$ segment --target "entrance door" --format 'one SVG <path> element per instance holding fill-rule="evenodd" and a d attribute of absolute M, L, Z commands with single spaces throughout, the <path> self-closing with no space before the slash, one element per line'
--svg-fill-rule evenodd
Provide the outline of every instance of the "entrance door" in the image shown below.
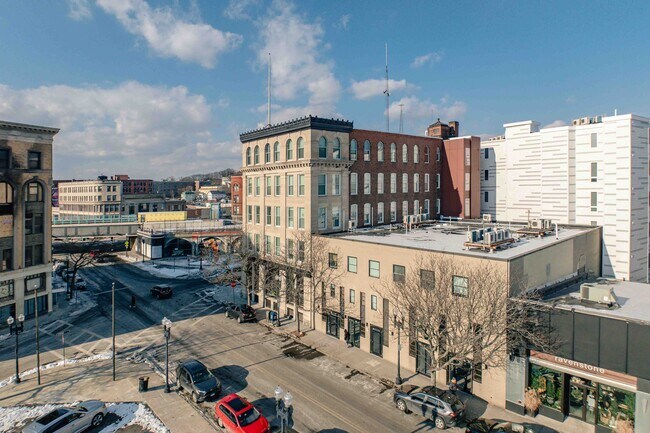
<path fill-rule="evenodd" d="M 382 329 L 377 327 L 371 326 L 370 333 L 370 352 L 375 355 L 379 356 L 383 356 L 383 335 Z"/>
<path fill-rule="evenodd" d="M 334 337 L 339 338 L 339 317 L 336 315 L 332 314 L 328 314 L 327 317 L 327 334 Z"/>
<path fill-rule="evenodd" d="M 417 373 L 423 374 L 427 376 L 431 376 L 431 358 L 429 349 L 429 345 L 417 342 L 416 349 L 416 369 Z"/>
<path fill-rule="evenodd" d="M 350 343 L 354 346 L 358 348 L 360 347 L 361 324 L 360 320 L 349 317 L 348 320 L 348 330 L 350 334 Z"/>
<path fill-rule="evenodd" d="M 569 396 L 568 415 L 574 417 L 591 424 L 595 424 L 596 414 L 595 415 L 596 405 L 596 389 L 589 380 L 583 379 L 576 377 L 570 377 Z"/>

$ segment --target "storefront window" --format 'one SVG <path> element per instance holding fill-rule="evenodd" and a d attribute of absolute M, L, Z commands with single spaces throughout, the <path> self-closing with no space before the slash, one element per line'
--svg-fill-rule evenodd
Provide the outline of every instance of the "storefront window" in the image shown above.
<path fill-rule="evenodd" d="M 609 427 L 617 431 L 628 431 L 623 428 L 629 426 L 631 432 L 634 428 L 635 402 L 635 394 L 631 392 L 625 391 L 606 385 L 599 385 L 598 407 L 599 411 L 598 424 Z"/>
<path fill-rule="evenodd" d="M 543 405 L 556 410 L 561 410 L 562 390 L 562 386 L 561 373 L 542 366 L 531 364 L 530 383 L 530 387 L 536 390 Z"/>

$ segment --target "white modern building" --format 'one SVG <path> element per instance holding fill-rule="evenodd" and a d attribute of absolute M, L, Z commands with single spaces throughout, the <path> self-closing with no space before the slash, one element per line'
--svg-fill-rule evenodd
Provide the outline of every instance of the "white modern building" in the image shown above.
<path fill-rule="evenodd" d="M 481 142 L 481 211 L 499 221 L 526 221 L 536 219 L 548 219 L 561 224 L 596 225 L 603 226 L 602 275 L 634 281 L 648 281 L 648 163 L 650 119 L 632 114 L 621 115 L 588 117 L 577 119 L 567 126 L 540 128 L 539 123 L 531 120 L 505 124 L 505 135 Z"/>

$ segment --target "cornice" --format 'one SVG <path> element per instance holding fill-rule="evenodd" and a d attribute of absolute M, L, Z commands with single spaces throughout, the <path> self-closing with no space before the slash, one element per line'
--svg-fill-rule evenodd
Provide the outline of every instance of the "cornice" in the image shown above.
<path fill-rule="evenodd" d="M 353 122 L 339 119 L 327 119 L 309 115 L 302 118 L 294 119 L 289 121 L 267 126 L 240 134 L 240 141 L 244 143 L 263 138 L 279 135 L 284 133 L 306 129 L 311 129 L 338 132 L 351 132 L 353 128 Z"/>
<path fill-rule="evenodd" d="M 0 121 L 0 129 L 5 130 L 17 130 L 29 132 L 44 133 L 52 134 L 53 135 L 59 132 L 58 128 L 45 127 L 41 126 L 26 124 L 4 121 Z"/>
<path fill-rule="evenodd" d="M 351 167 L 354 162 L 355 161 L 339 160 L 304 160 L 300 161 L 295 161 L 276 163 L 254 166 L 244 167 L 240 168 L 242 173 L 268 172 L 272 172 L 279 170 L 298 168 L 324 167 L 347 168 Z"/>

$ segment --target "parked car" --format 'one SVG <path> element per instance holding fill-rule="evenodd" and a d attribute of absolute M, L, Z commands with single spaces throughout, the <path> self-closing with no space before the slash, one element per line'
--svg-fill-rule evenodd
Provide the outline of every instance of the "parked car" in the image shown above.
<path fill-rule="evenodd" d="M 251 321 L 256 319 L 255 310 L 249 306 L 245 304 L 229 304 L 226 308 L 225 314 L 227 318 L 232 318 L 237 319 L 237 323 L 241 323 L 245 321 Z"/>
<path fill-rule="evenodd" d="M 220 394 L 222 386 L 220 381 L 210 372 L 204 364 L 197 360 L 190 360 L 180 364 L 176 369 L 177 385 L 179 389 L 187 391 L 191 396 L 194 402 L 199 402 L 214 398 Z"/>
<path fill-rule="evenodd" d="M 442 429 L 452 426 L 456 426 L 462 418 L 465 412 L 465 404 L 458 398 L 457 394 L 451 391 L 441 390 L 431 387 L 424 387 L 420 389 L 414 386 L 405 386 L 395 391 L 393 399 L 398 409 L 406 413 L 413 412 L 419 414 L 428 419 L 432 420 L 437 428 Z"/>
<path fill-rule="evenodd" d="M 528 428 L 521 424 L 502 421 L 498 421 L 490 419 L 477 418 L 468 422 L 465 431 L 467 433 L 534 433 L 532 429 Z"/>
<path fill-rule="evenodd" d="M 95 400 L 90 400 L 78 404 L 72 407 L 60 407 L 35 420 L 22 429 L 22 433 L 74 433 L 81 432 L 92 426 L 95 427 L 101 425 L 106 414 L 106 407 L 103 402 Z"/>
<path fill-rule="evenodd" d="M 270 427 L 268 422 L 264 416 L 250 403 L 245 399 L 234 393 L 224 397 L 215 404 L 215 417 L 219 426 L 223 429 L 230 433 L 266 433 L 270 432 Z"/>
<path fill-rule="evenodd" d="M 83 291 L 87 289 L 87 285 L 85 280 L 83 278 L 79 277 L 77 277 L 74 283 L 74 287 L 78 290 L 82 290 Z"/>
<path fill-rule="evenodd" d="M 153 287 L 152 287 L 150 291 L 152 296 L 158 299 L 160 299 L 171 298 L 173 294 L 173 290 L 171 286 L 162 284 L 161 285 L 157 285 Z"/>

